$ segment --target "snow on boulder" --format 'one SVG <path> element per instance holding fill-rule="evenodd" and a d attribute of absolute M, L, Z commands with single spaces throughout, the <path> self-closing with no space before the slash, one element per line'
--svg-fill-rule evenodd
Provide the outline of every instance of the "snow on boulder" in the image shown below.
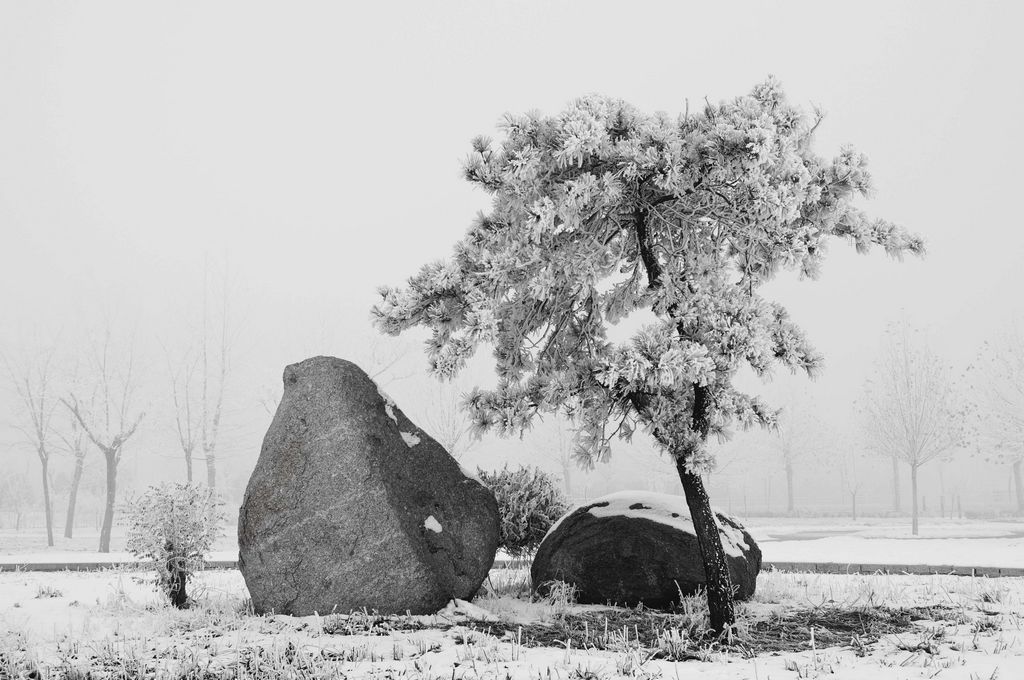
<path fill-rule="evenodd" d="M 679 594 L 692 595 L 706 583 L 702 561 L 685 497 L 638 491 L 622 491 L 599 498 L 571 510 L 554 525 L 543 540 L 533 561 L 531 576 L 534 590 L 542 590 L 550 581 L 564 581 L 577 587 L 579 603 L 633 606 L 667 607 L 679 601 Z M 751 535 L 732 517 L 715 512 L 733 583 L 739 600 L 753 596 L 761 563 L 761 552 Z"/>
<path fill-rule="evenodd" d="M 304 615 L 365 609 L 388 613 L 434 613 L 453 599 L 468 600 L 476 593 L 492 566 L 499 538 L 499 516 L 495 497 L 483 484 L 467 477 L 453 458 L 438 443 L 409 420 L 357 365 L 332 357 L 315 357 L 284 369 L 284 394 L 265 438 L 255 470 L 249 480 L 239 517 L 239 564 L 257 613 Z"/>
<path fill-rule="evenodd" d="M 394 412 L 395 404 L 391 397 L 378 386 L 377 389 L 379 396 L 383 399 L 385 412 L 389 418 L 397 424 L 398 422 L 397 418 Z"/>

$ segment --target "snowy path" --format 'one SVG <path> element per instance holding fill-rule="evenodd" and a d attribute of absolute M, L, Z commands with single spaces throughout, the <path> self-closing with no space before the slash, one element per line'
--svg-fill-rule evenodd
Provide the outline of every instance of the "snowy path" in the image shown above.
<path fill-rule="evenodd" d="M 766 569 L 775 564 L 785 570 L 830 571 L 875 571 L 878 565 L 890 565 L 897 571 L 907 571 L 911 573 L 930 573 L 929 569 L 911 568 L 927 564 L 939 572 L 949 571 L 948 567 L 997 568 L 1024 571 L 1024 539 L 973 538 L 915 539 L 874 539 L 846 536 L 838 536 L 811 540 L 765 541 L 760 544 Z M 90 553 L 77 551 L 45 551 L 15 555 L 0 555 L 0 570 L 50 571 L 99 569 L 108 566 L 129 565 L 138 561 L 128 553 Z M 211 567 L 232 568 L 238 555 L 232 551 L 218 551 L 210 554 Z M 1009 575 L 1024 575 L 1012 570 Z M 499 555 L 498 564 L 502 563 L 503 557 Z"/>
<path fill-rule="evenodd" d="M 937 567 L 983 567 L 1024 569 L 1024 521 L 1003 521 L 934 520 L 922 524 L 920 537 L 910 537 L 907 522 L 903 519 L 871 518 L 854 523 L 843 520 L 787 518 L 749 520 L 748 527 L 760 546 L 766 563 L 793 563 L 853 565 L 931 565 Z M 0 534 L 0 569 L 9 570 L 16 565 L 51 565 L 55 568 L 83 568 L 87 565 L 130 564 L 136 561 L 128 552 L 98 553 L 66 545 L 51 549 L 27 546 L 15 536 Z M 210 556 L 211 561 L 222 567 L 231 566 L 237 558 L 233 538 L 222 542 Z"/>
<path fill-rule="evenodd" d="M 860 563 L 902 565 L 924 565 L 943 566 L 1024 568 L 1024 538 L 915 538 L 865 538 L 857 536 L 835 536 L 810 540 L 764 541 L 759 543 L 766 562 L 797 562 Z"/>

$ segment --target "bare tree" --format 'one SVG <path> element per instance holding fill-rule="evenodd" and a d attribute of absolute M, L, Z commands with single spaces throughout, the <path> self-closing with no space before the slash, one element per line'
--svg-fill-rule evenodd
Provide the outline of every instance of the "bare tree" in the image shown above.
<path fill-rule="evenodd" d="M 227 282 L 223 287 L 219 315 L 219 330 L 212 339 L 210 334 L 209 289 L 208 279 L 204 270 L 202 314 L 198 346 L 187 351 L 177 367 L 170 366 L 172 376 L 171 385 L 177 438 L 185 459 L 187 480 L 190 484 L 194 478 L 193 460 L 197 452 L 205 462 L 207 485 L 211 490 L 217 486 L 217 447 L 221 426 L 225 389 L 229 372 L 229 355 Z"/>
<path fill-rule="evenodd" d="M 207 337 L 204 332 L 199 349 L 195 354 L 188 353 L 183 357 L 181 369 L 172 372 L 171 392 L 175 413 L 175 427 L 178 441 L 184 455 L 188 483 L 194 482 L 194 459 L 197 452 L 205 462 L 208 488 L 216 489 L 216 453 L 223 411 L 224 389 L 228 373 L 228 345 L 223 338 L 220 343 L 217 366 L 211 375 Z"/>
<path fill-rule="evenodd" d="M 378 334 L 370 334 L 365 340 L 365 349 L 357 353 L 356 361 L 365 361 L 368 367 L 367 371 L 372 379 L 382 387 L 408 378 L 416 374 L 416 370 L 406 366 L 402 366 L 402 361 L 410 355 L 410 346 L 407 342 L 390 338 L 386 338 Z"/>
<path fill-rule="evenodd" d="M 796 469 L 822 450 L 821 424 L 809 413 L 806 404 L 792 397 L 787 407 L 783 409 L 771 437 L 774 445 L 779 454 L 781 463 L 785 473 L 787 488 L 787 514 L 795 513 L 795 496 L 794 492 Z"/>
<path fill-rule="evenodd" d="M 199 443 L 199 426 L 195 421 L 195 417 L 192 411 L 193 405 L 193 385 L 197 361 L 190 361 L 186 355 L 184 366 L 177 370 L 170 366 L 171 361 L 167 360 L 171 371 L 171 383 L 172 399 L 175 412 L 175 428 L 179 444 L 183 452 L 186 469 L 186 477 L 188 484 L 194 481 L 193 461 L 195 450 Z"/>
<path fill-rule="evenodd" d="M 4 362 L 19 402 L 24 412 L 24 420 L 14 427 L 23 434 L 26 440 L 34 450 L 40 462 L 48 546 L 54 546 L 52 506 L 50 488 L 49 466 L 52 453 L 51 444 L 53 434 L 52 419 L 55 410 L 56 402 L 52 393 L 52 375 L 51 368 L 53 353 L 51 349 L 36 360 L 25 364 L 21 369 L 16 369 L 5 356 Z"/>
<path fill-rule="evenodd" d="M 360 338 L 357 350 L 340 353 L 341 358 L 346 358 L 359 365 L 381 389 L 415 375 L 417 371 L 407 366 L 403 366 L 403 359 L 409 357 L 411 346 L 408 342 L 385 337 L 378 334 L 363 334 Z M 263 410 L 273 418 L 279 403 L 281 391 L 280 384 L 270 386 L 264 385 L 260 390 L 257 399 Z M 312 352 L 331 353 L 330 347 L 340 345 L 327 328 L 322 325 Z"/>
<path fill-rule="evenodd" d="M 20 531 L 26 506 L 34 500 L 24 471 L 7 467 L 4 471 L 4 475 L 0 475 L 0 507 L 12 512 L 15 516 L 15 531 Z"/>
<path fill-rule="evenodd" d="M 892 509 L 894 513 L 902 513 L 902 498 L 900 478 L 900 457 L 894 453 L 887 454 L 891 464 L 891 483 L 893 504 Z"/>
<path fill-rule="evenodd" d="M 68 434 L 58 434 L 64 443 L 66 451 L 72 456 L 74 465 L 69 490 L 64 533 L 65 538 L 72 538 L 73 534 L 78 493 L 84 472 L 87 449 L 87 442 L 85 433 L 75 416 L 71 414 Z"/>
<path fill-rule="evenodd" d="M 261 389 L 257 398 L 260 405 L 269 416 L 273 417 L 277 409 L 280 399 L 279 390 L 272 389 L 271 387 L 264 385 Z"/>
<path fill-rule="evenodd" d="M 449 383 L 437 383 L 437 397 L 422 411 L 422 428 L 429 434 L 455 459 L 459 460 L 479 443 L 479 439 L 474 436 L 472 426 L 459 403 L 461 393 L 458 387 Z"/>
<path fill-rule="evenodd" d="M 858 496 L 865 484 L 865 478 L 863 472 L 863 453 L 850 438 L 834 439 L 829 449 L 832 449 L 832 460 L 839 472 L 840 484 L 844 494 L 849 498 L 851 505 L 851 517 L 852 521 L 857 521 L 857 504 Z"/>
<path fill-rule="evenodd" d="M 68 424 L 67 429 L 59 428 L 56 435 L 61 439 L 65 452 L 73 458 L 73 469 L 68 491 L 68 502 L 66 514 L 64 534 L 65 538 L 73 538 L 78 495 L 85 470 L 89 442 L 83 429 L 73 414 L 68 413 Z M 72 372 L 71 385 L 78 386 L 79 367 L 77 361 Z M 93 391 L 85 408 L 90 412 L 94 404 L 95 391 Z M 71 391 L 82 392 L 77 387 L 73 387 Z"/>
<path fill-rule="evenodd" d="M 145 414 L 141 412 L 134 412 L 132 405 L 134 386 L 134 358 L 132 350 L 128 352 L 122 370 L 116 370 L 110 356 L 110 334 L 107 330 L 101 350 L 96 352 L 95 401 L 91 409 L 72 390 L 66 398 L 61 400 L 71 413 L 88 438 L 102 453 L 106 462 L 105 506 L 99 545 L 99 552 L 110 552 L 110 541 L 116 500 L 117 470 L 125 445 L 137 430 Z"/>
<path fill-rule="evenodd" d="M 544 457 L 554 460 L 559 466 L 566 496 L 570 499 L 574 498 L 572 481 L 573 472 L 577 465 L 574 442 L 574 431 L 566 424 L 562 418 L 555 418 L 554 427 L 550 429 L 550 435 L 541 439 L 539 444 L 535 444 L 534 448 Z"/>
<path fill-rule="evenodd" d="M 967 371 L 973 375 L 972 386 L 977 403 L 975 426 L 981 448 L 992 462 L 1010 465 L 1018 514 L 1024 515 L 1024 427 L 1024 335 L 1018 325 L 1014 324 L 1004 329 L 993 341 L 985 342 L 981 354 Z"/>
<path fill-rule="evenodd" d="M 912 507 L 912 533 L 917 536 L 919 526 L 918 495 L 918 470 L 928 462 L 950 456 L 963 440 L 964 409 L 958 405 L 950 368 L 922 342 L 916 340 L 905 322 L 889 329 L 888 337 L 878 362 L 875 377 L 866 382 L 863 412 L 866 438 L 870 448 L 882 456 L 896 458 L 908 465 L 911 475 Z"/>

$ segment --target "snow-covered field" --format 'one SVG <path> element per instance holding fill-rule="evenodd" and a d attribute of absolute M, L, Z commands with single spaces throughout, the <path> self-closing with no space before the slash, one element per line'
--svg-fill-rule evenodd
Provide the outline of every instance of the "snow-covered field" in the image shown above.
<path fill-rule="evenodd" d="M 470 605 L 453 606 L 433 617 L 377 617 L 367 614 L 296 618 L 249 615 L 244 582 L 236 570 L 211 570 L 200 575 L 192 590 L 200 605 L 188 611 L 172 610 L 159 601 L 147 572 L 117 568 L 99 572 L 24 572 L 0 569 L 0 678 L 40 667 L 52 677 L 76 677 L 73 669 L 90 670 L 93 677 L 277 677 L 548 678 L 587 680 L 621 677 L 655 678 L 920 678 L 1024 679 L 1024 578 L 761 573 L 754 601 L 740 605 L 739 637 L 733 645 L 719 646 L 702 637 L 703 604 L 695 599 L 671 614 L 574 605 L 564 601 L 530 602 L 526 570 L 494 569 L 486 593 Z M 921 537 L 910 537 L 906 520 L 873 518 L 858 521 L 798 518 L 748 521 L 767 561 L 1024 567 L 1024 522 L 929 520 L 922 524 Z M 96 537 L 86 534 L 47 549 L 41 533 L 0 533 L 0 563 L 127 561 L 122 539 L 115 534 L 112 554 L 94 553 Z M 237 556 L 230 527 L 210 558 L 231 561 Z"/>
<path fill-rule="evenodd" d="M 246 590 L 236 571 L 212 571 L 202 574 L 194 589 L 201 606 L 181 613 L 161 605 L 145 572 L 117 569 L 90 573 L 0 572 L 0 639 L 3 649 L 16 652 L 5 663 L 43 664 L 50 668 L 91 667 L 93 671 L 146 662 L 173 672 L 189 664 L 236 670 L 257 656 L 276 673 L 296 663 L 353 676 L 565 678 L 652 677 L 739 678 L 991 678 L 1024 678 L 1024 579 L 762 573 L 754 602 L 742 605 L 740 626 L 760 642 L 722 648 L 698 638 L 700 605 L 691 602 L 689 611 L 669 616 L 529 601 L 525 571 L 494 570 L 491 592 L 474 603 L 487 613 L 457 608 L 438 616 L 382 620 L 371 617 L 255 617 L 245 613 Z M 929 520 L 915 539 L 904 520 L 873 518 L 857 521 L 799 518 L 748 521 L 767 561 L 788 561 L 1024 567 L 1024 522 Z M 38 533 L 0 533 L 0 564 L 131 560 L 115 534 L 112 554 L 95 554 L 95 536 L 86 534 L 48 549 Z M 828 637 L 829 616 L 871 617 L 894 607 L 937 607 L 906 614 L 929 619 L 879 637 L 851 630 Z M 231 561 L 237 555 L 229 527 L 210 558 Z M 764 646 L 764 636 L 775 624 L 790 643 Z M 809 629 L 816 627 L 817 638 L 812 648 Z M 474 623 L 471 615 L 494 620 Z"/>
<path fill-rule="evenodd" d="M 94 677 L 164 677 L 272 677 L 551 678 L 599 679 L 620 677 L 663 678 L 832 678 L 843 680 L 886 678 L 1024 678 L 1024 580 L 937 576 L 845 575 L 762 573 L 754 601 L 741 605 L 737 645 L 722 648 L 698 639 L 703 612 L 695 599 L 670 616 L 649 612 L 574 605 L 558 600 L 531 602 L 524 589 L 525 571 L 492 571 L 491 591 L 470 605 L 453 606 L 435 616 L 382 618 L 364 614 L 298 618 L 254 616 L 246 613 L 246 588 L 235 570 L 201 573 L 194 589 L 200 604 L 186 612 L 162 605 L 145 572 L 114 570 L 101 572 L 2 572 L 0 581 L 0 676 L 40 668 L 52 677 L 75 677 L 74 670 L 90 669 Z M 906 607 L 896 631 L 876 637 L 872 616 Z"/>

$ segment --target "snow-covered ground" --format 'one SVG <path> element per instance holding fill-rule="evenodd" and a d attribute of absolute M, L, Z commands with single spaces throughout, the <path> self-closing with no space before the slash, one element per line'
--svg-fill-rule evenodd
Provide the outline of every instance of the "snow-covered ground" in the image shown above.
<path fill-rule="evenodd" d="M 19 657 L 25 649 L 27 662 L 52 668 L 161 658 L 169 677 L 186 666 L 222 669 L 261 658 L 266 665 L 275 659 L 329 665 L 350 677 L 466 678 L 593 678 L 642 677 L 726 679 L 831 678 L 842 680 L 1024 678 L 1024 578 L 994 579 L 940 576 L 881 576 L 762 573 L 755 600 L 740 607 L 742 625 L 776 620 L 795 610 L 825 611 L 830 607 L 856 612 L 860 607 L 941 607 L 948 620 L 922 621 L 871 644 L 833 647 L 807 643 L 792 651 L 751 655 L 740 650 L 722 651 L 709 648 L 695 661 L 670 661 L 651 657 L 653 652 L 637 643 L 631 630 L 610 634 L 619 643 L 603 649 L 558 645 L 530 648 L 517 639 L 516 627 L 595 609 L 554 602 L 535 603 L 506 594 L 480 597 L 473 606 L 454 606 L 434 617 L 414 617 L 418 630 L 387 630 L 387 623 L 356 616 L 356 635 L 337 634 L 346 617 L 260 617 L 244 614 L 245 587 L 236 571 L 213 571 L 200 574 L 194 590 L 202 604 L 186 612 L 169 609 L 160 602 L 146 573 L 115 570 L 100 572 L 0 572 L 0 649 Z M 473 618 L 506 624 L 492 634 L 467 629 Z M 685 614 L 679 614 L 680 630 L 666 630 L 666 640 L 685 638 Z M 515 578 L 504 570 L 493 579 Z"/>
<path fill-rule="evenodd" d="M 844 680 L 887 678 L 1024 678 L 1024 578 L 761 573 L 754 601 L 741 605 L 741 625 L 775 621 L 793 612 L 876 610 L 880 607 L 944 607 L 936 617 L 866 646 L 851 644 L 839 647 L 803 644 L 776 654 L 705 648 L 698 661 L 668 661 L 625 631 L 614 644 L 601 647 L 560 644 L 534 648 L 515 639 L 519 628 L 585 612 L 589 608 L 554 602 L 534 603 L 522 595 L 528 576 L 524 570 L 492 571 L 491 583 L 520 582 L 519 590 L 499 587 L 470 606 L 453 607 L 435 617 L 415 617 L 418 630 L 382 629 L 342 636 L 331 630 L 331 617 L 258 617 L 245 614 L 246 587 L 238 571 L 213 569 L 200 575 L 191 590 L 202 605 L 184 612 L 166 608 L 155 593 L 147 572 L 118 568 L 99 572 L 38 572 L 0 571 L 0 651 L 27 650 L 26 663 L 73 664 L 89 659 L 152 658 L 159 654 L 162 664 L 201 663 L 224 668 L 258 652 L 283 663 L 293 649 L 316 656 L 316 663 L 338 663 L 348 677 L 466 678 L 570 678 L 596 680 L 614 677 L 744 679 L 829 677 Z M 873 518 L 859 521 L 799 518 L 748 521 L 767 561 L 831 562 L 1024 567 L 1024 522 L 925 521 L 919 538 L 910 537 L 906 520 Z M 96 554 L 94 536 L 84 535 L 47 549 L 41 535 L 0 533 L 0 565 L 33 562 L 124 562 L 132 559 L 116 534 L 112 543 L 117 553 Z M 215 560 L 234 560 L 237 554 L 229 529 L 210 557 Z M 686 619 L 680 616 L 677 629 L 666 629 L 665 645 L 686 637 Z M 472 617 L 494 620 L 492 633 L 468 630 Z"/>

